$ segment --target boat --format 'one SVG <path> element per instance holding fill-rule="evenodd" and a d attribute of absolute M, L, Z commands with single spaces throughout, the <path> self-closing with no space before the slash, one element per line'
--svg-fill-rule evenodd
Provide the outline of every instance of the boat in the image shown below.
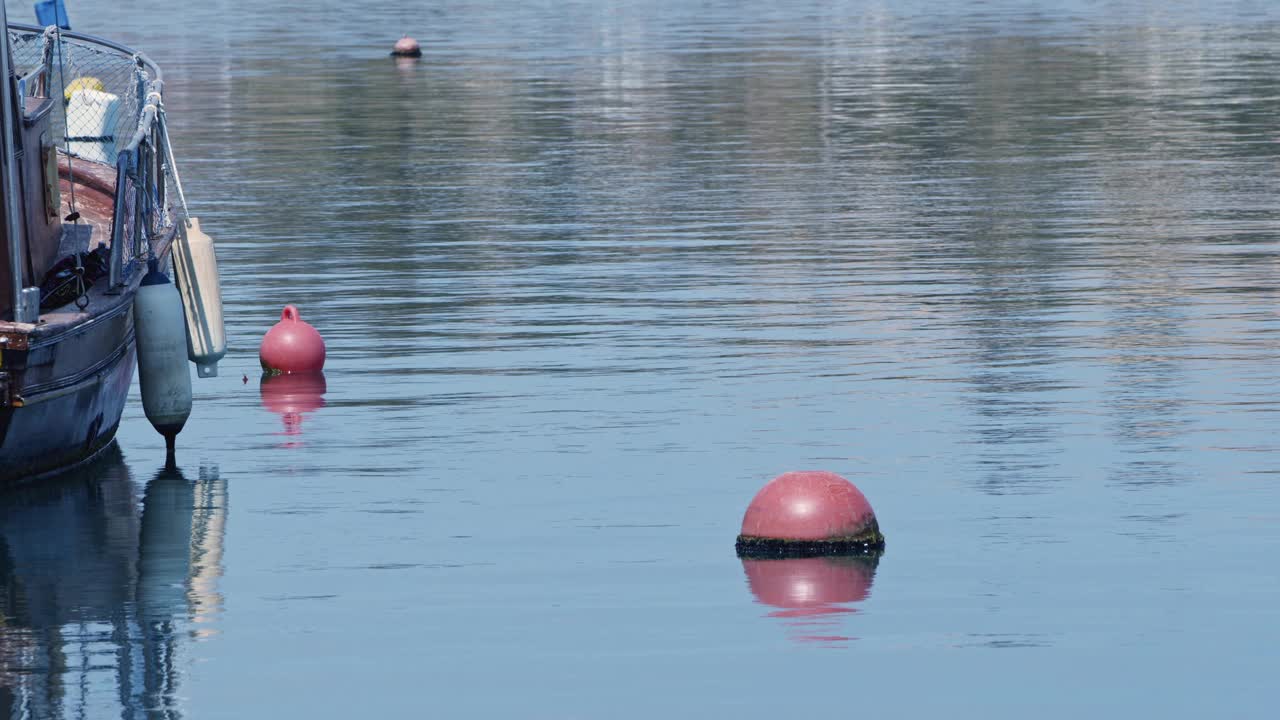
<path fill-rule="evenodd" d="M 1 132 L 0 175 L 4 192 L 0 273 L 0 486 L 61 471 L 91 459 L 113 441 L 138 361 L 147 416 L 157 425 L 147 388 L 151 361 L 139 356 L 145 313 L 139 303 L 154 282 L 168 282 L 162 270 L 174 264 L 191 229 L 168 135 L 161 70 L 143 53 L 111 41 L 58 28 L 10 24 L 1 4 L 0 18 L 7 30 L 0 39 L 0 77 L 4 77 Z M 201 345 L 201 303 L 187 299 L 200 291 L 189 278 L 182 292 L 188 332 L 168 328 L 176 343 Z M 189 369 L 185 359 L 164 369 L 176 386 L 185 381 L 187 412 L 190 406 Z M 201 377 L 217 373 L 209 355 L 192 350 L 190 359 L 199 363 Z M 218 304 L 215 266 L 198 268 L 202 274 L 213 273 L 213 304 Z M 163 429 L 171 449 L 176 427 Z M 221 333 L 221 306 L 217 306 L 216 333 Z"/>

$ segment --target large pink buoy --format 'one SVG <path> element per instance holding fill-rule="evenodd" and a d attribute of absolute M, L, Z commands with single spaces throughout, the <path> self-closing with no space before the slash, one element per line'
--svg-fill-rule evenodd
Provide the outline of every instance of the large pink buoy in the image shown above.
<path fill-rule="evenodd" d="M 265 372 L 272 373 L 295 373 L 320 371 L 323 367 L 326 352 L 323 339 L 315 328 L 300 319 L 297 307 L 287 304 L 281 313 L 281 320 L 266 333 L 260 347 L 260 362 Z"/>
<path fill-rule="evenodd" d="M 819 471 L 788 472 L 769 482 L 754 497 L 745 514 L 736 546 L 739 556 L 758 557 L 778 557 L 881 552 L 885 541 L 870 505 L 863 495 L 851 482 L 831 472 Z"/>
<path fill-rule="evenodd" d="M 406 35 L 396 42 L 391 53 L 392 56 L 401 57 L 420 57 L 422 53 L 420 45 L 418 41 Z"/>

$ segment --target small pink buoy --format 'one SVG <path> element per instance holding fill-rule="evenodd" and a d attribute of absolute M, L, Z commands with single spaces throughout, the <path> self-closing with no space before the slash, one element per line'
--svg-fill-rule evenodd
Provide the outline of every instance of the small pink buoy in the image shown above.
<path fill-rule="evenodd" d="M 281 320 L 266 333 L 260 347 L 260 362 L 265 372 L 272 373 L 295 373 L 320 371 L 323 367 L 326 352 L 323 339 L 315 328 L 300 319 L 297 307 L 287 304 L 281 313 Z"/>
<path fill-rule="evenodd" d="M 879 530 L 877 520 L 866 498 L 851 482 L 831 472 L 819 471 L 788 472 L 769 482 L 756 494 L 746 511 L 736 545 L 739 556 L 753 557 L 784 557 L 881 552 L 885 539 Z"/>
<path fill-rule="evenodd" d="M 401 57 L 420 57 L 422 53 L 420 45 L 418 41 L 406 35 L 396 42 L 391 53 L 392 56 Z"/>

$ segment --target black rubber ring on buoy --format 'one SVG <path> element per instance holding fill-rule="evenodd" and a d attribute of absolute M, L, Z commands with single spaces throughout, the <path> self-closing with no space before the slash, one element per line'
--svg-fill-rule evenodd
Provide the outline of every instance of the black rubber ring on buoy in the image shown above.
<path fill-rule="evenodd" d="M 740 535 L 737 539 L 735 547 L 738 556 L 742 558 L 797 558 L 831 556 L 849 556 L 880 557 L 884 552 L 885 545 L 883 536 L 877 532 L 871 536 L 862 536 L 851 538 L 836 538 L 820 540 L 791 540 Z"/>

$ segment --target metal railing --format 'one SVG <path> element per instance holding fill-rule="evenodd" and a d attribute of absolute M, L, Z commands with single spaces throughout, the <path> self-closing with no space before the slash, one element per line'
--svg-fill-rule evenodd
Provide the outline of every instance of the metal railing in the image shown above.
<path fill-rule="evenodd" d="M 10 23 L 8 30 L 17 73 L 19 97 L 52 98 L 56 109 L 51 122 L 59 151 L 69 159 L 72 174 L 87 161 L 116 168 L 110 247 L 110 289 L 124 285 L 150 253 L 152 240 L 174 232 L 179 218 L 175 178 L 167 162 L 167 136 L 162 103 L 163 82 L 160 69 L 145 55 L 112 41 L 69 31 Z"/>
<path fill-rule="evenodd" d="M 112 235 L 111 287 L 118 287 L 129 276 L 127 265 L 137 259 L 148 257 L 151 239 L 176 229 L 177 209 L 171 201 L 175 194 L 168 191 L 171 177 L 166 157 L 167 134 L 164 124 L 161 100 L 162 85 L 158 80 L 149 84 L 136 130 L 117 158 L 117 186 Z M 126 248 L 130 254 L 126 260 Z"/>

